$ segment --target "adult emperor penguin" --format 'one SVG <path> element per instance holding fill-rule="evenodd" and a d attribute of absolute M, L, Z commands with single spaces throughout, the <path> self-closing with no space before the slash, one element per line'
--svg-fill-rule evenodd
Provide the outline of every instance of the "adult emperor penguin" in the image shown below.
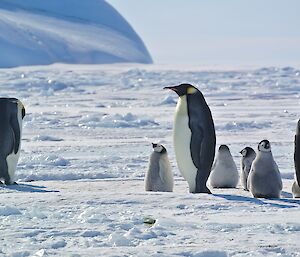
<path fill-rule="evenodd" d="M 216 139 L 214 124 L 210 110 L 201 92 L 193 86 L 189 84 L 181 84 L 177 86 L 166 87 L 163 89 L 170 89 L 177 93 L 179 97 L 175 113 L 173 137 L 176 158 L 179 170 L 189 185 L 189 191 L 192 193 L 211 193 L 206 184 L 211 171 L 212 164 L 214 160 Z"/>
<path fill-rule="evenodd" d="M 229 149 L 227 145 L 221 145 L 219 148 L 216 158 L 212 167 L 211 173 L 209 179 L 209 184 L 214 188 L 234 188 L 237 186 L 239 179 L 239 175 L 236 164 L 235 163 Z"/>
<path fill-rule="evenodd" d="M 149 163 L 149 167 L 145 179 L 145 191 L 153 191 L 172 192 L 173 190 L 174 181 L 170 163 L 168 157 L 166 149 L 162 144 L 156 144 L 152 143 L 153 151 L 150 157 Z"/>
<path fill-rule="evenodd" d="M 21 101 L 15 98 L 0 98 L 0 179 L 4 179 L 6 185 L 16 184 L 14 181 L 14 176 L 18 161 L 20 153 L 21 140 L 22 128 L 22 121 L 25 115 L 25 109 Z"/>
<path fill-rule="evenodd" d="M 258 145 L 258 151 L 256 157 L 253 162 L 251 168 L 248 179 L 248 188 L 254 197 L 259 198 L 280 198 L 282 187 L 282 181 L 280 173 L 277 165 L 273 158 L 271 150 L 270 142 L 267 140 L 262 140 Z"/>
<path fill-rule="evenodd" d="M 256 156 L 256 154 L 252 147 L 246 147 L 245 148 L 240 151 L 240 152 L 242 155 L 240 167 L 241 167 L 241 183 L 244 189 L 245 190 L 249 191 L 247 186 L 247 182 L 248 178 L 252 163 Z"/>
<path fill-rule="evenodd" d="M 292 186 L 292 191 L 294 198 L 300 198 L 300 120 L 298 120 L 296 131 L 296 133 L 294 143 L 294 156 L 295 174 L 295 180 Z"/>

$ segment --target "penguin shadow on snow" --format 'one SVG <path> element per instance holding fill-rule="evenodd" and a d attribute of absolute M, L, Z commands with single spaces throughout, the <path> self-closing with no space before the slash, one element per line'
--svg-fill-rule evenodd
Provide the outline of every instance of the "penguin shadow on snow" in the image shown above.
<path fill-rule="evenodd" d="M 292 193 L 286 192 L 287 191 L 282 191 L 281 194 L 282 197 L 287 198 L 293 198 L 293 197 Z"/>
<path fill-rule="evenodd" d="M 46 190 L 48 189 L 44 186 L 39 186 L 27 184 L 18 184 L 16 185 L 10 185 L 8 186 L 4 185 L 0 185 L 0 189 L 4 189 L 14 191 L 24 192 L 39 193 L 56 193 L 61 191 L 55 190 Z"/>
<path fill-rule="evenodd" d="M 248 202 L 259 205 L 263 205 L 278 208 L 295 208 L 300 206 L 300 200 L 284 198 L 272 198 L 268 199 L 264 198 L 256 198 L 244 196 L 235 195 L 223 194 L 213 194 L 214 196 L 219 197 L 225 199 L 229 201 L 240 202 Z M 291 204 L 297 204 L 295 205 L 289 205 Z M 287 194 L 289 193 L 285 192 L 283 192 Z"/>

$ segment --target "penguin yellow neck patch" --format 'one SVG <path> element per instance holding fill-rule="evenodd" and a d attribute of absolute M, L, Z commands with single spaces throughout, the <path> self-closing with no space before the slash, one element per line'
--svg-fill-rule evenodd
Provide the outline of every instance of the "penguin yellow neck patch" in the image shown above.
<path fill-rule="evenodd" d="M 24 108 L 24 107 L 23 103 L 19 100 L 17 102 L 18 106 L 20 109 Z"/>
<path fill-rule="evenodd" d="M 187 94 L 192 94 L 196 93 L 197 90 L 193 87 L 188 87 L 187 92 Z"/>

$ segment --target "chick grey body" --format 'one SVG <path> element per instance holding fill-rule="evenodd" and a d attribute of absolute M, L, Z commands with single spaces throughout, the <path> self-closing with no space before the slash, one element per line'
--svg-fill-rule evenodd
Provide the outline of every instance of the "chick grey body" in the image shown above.
<path fill-rule="evenodd" d="M 235 188 L 237 185 L 239 180 L 239 176 L 237 168 L 229 149 L 227 145 L 221 145 L 219 148 L 218 152 L 211 171 L 209 179 L 209 184 L 214 188 Z"/>
<path fill-rule="evenodd" d="M 248 191 L 247 182 L 248 178 L 252 163 L 254 160 L 256 156 L 256 154 L 252 147 L 245 147 L 244 149 L 239 152 L 242 154 L 241 163 L 240 168 L 241 166 L 241 184 L 244 189 Z"/>
<path fill-rule="evenodd" d="M 153 144 L 153 151 L 150 157 L 148 170 L 145 179 L 145 191 L 153 191 L 172 192 L 173 190 L 174 181 L 170 163 L 169 161 L 167 152 L 164 146 L 159 144 Z"/>
<path fill-rule="evenodd" d="M 248 179 L 248 188 L 254 197 L 259 198 L 280 198 L 282 187 L 282 181 L 280 173 L 277 165 L 273 157 L 270 144 L 268 140 L 264 140 L 259 143 L 257 155 L 252 164 Z"/>
<path fill-rule="evenodd" d="M 193 86 L 189 84 L 182 84 L 178 86 L 166 87 L 164 89 L 170 89 L 177 93 L 179 97 L 176 108 L 174 121 L 173 138 L 175 154 L 178 167 L 182 175 L 188 183 L 190 193 L 211 193 L 206 184 L 211 171 L 211 168 L 214 160 L 216 139 L 214 124 L 210 110 L 201 92 Z"/>
<path fill-rule="evenodd" d="M 22 120 L 25 115 L 25 109 L 22 103 L 18 99 L 14 98 L 0 98 L 0 179 L 4 179 L 5 184 L 9 185 L 14 183 L 14 176 L 16 168 L 20 153 L 20 149 L 22 129 Z"/>
<path fill-rule="evenodd" d="M 300 120 L 298 120 L 295 137 L 294 144 L 294 157 L 295 175 L 295 180 L 293 183 L 292 187 L 292 191 L 294 198 L 300 198 Z"/>

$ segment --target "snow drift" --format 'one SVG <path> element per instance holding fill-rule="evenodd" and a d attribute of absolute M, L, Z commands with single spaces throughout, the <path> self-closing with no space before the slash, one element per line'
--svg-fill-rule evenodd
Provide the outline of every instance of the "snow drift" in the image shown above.
<path fill-rule="evenodd" d="M 46 1 L 30 0 L 26 1 L 20 0 L 5 0 L 0 2 L 0 68 L 4 68 L 28 65 L 45 65 L 59 62 L 62 63 L 74 63 L 97 64 L 123 62 L 152 63 L 152 60 L 143 42 L 132 28 L 126 21 L 114 8 L 104 1 L 91 0 L 87 1 L 75 0 L 52 0 Z"/>

